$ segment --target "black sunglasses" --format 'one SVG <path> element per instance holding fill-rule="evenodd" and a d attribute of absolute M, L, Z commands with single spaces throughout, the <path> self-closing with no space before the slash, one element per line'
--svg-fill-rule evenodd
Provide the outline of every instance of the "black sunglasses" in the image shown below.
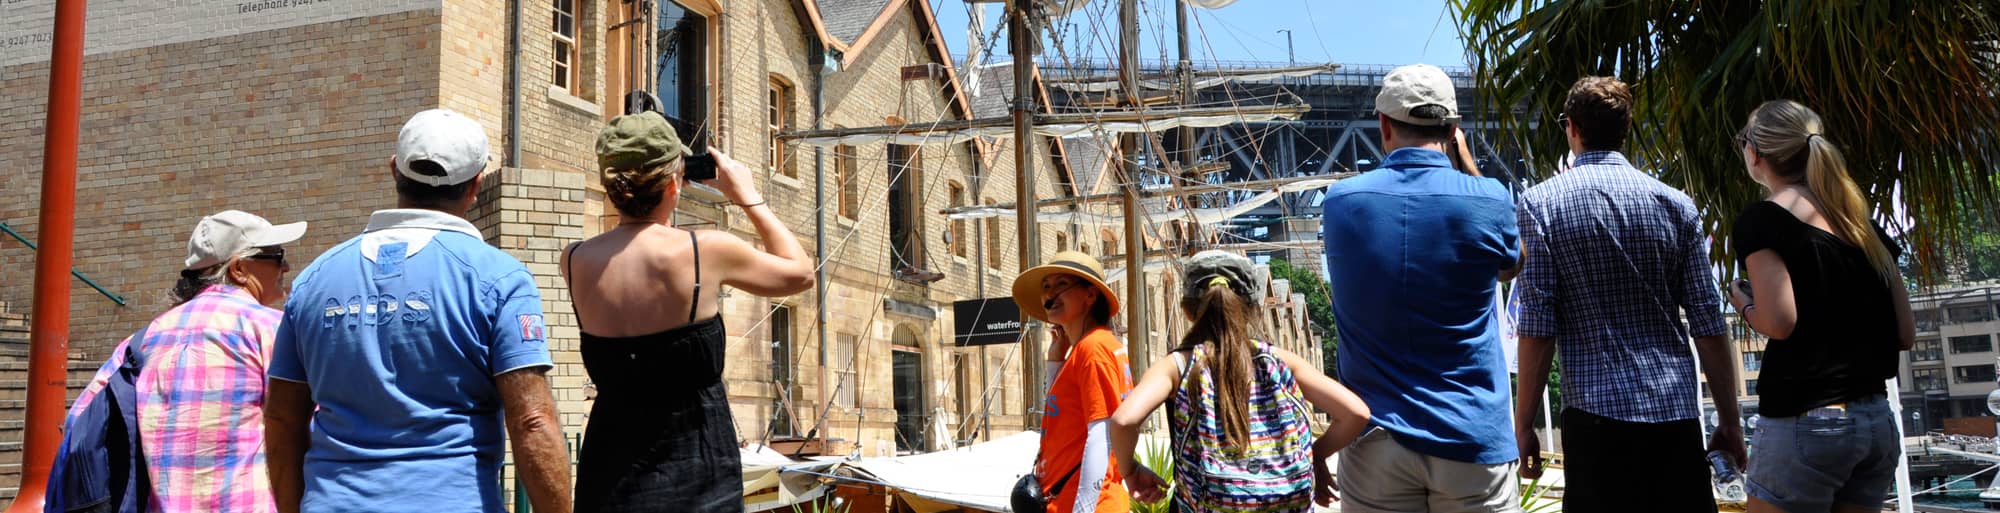
<path fill-rule="evenodd" d="M 1559 114 L 1557 118 L 1558 124 L 1566 128 L 1567 128 L 1570 122 L 1569 118 L 1567 118 L 1566 114 Z"/>
<path fill-rule="evenodd" d="M 244 257 L 249 259 L 266 260 L 273 261 L 282 267 L 286 265 L 286 252 L 281 248 L 265 249 L 262 252 Z"/>

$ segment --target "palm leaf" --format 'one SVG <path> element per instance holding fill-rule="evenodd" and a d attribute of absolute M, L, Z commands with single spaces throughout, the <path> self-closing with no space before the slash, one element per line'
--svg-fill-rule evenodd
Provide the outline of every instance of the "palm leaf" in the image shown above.
<path fill-rule="evenodd" d="M 1770 99 L 1797 99 L 1819 112 L 1827 123 L 1827 135 L 1846 153 L 1851 173 L 1882 220 L 1890 218 L 1899 202 L 1912 222 L 1906 238 L 1924 284 L 1936 283 L 1976 223 L 1961 214 L 1971 208 L 1986 225 L 1994 225 L 2000 188 L 1994 167 L 2000 160 L 2000 18 L 1988 0 L 1875 1 L 1531 0 L 1452 0 L 1483 104 L 1516 106 L 1497 115 L 1531 160 L 1528 173 L 1544 179 L 1567 148 L 1554 119 L 1572 82 L 1587 75 L 1613 75 L 1633 85 L 1635 100 L 1633 133 L 1626 151 L 1663 181 L 1689 193 L 1703 209 L 1717 262 L 1729 263 L 1729 229 L 1741 207 L 1763 195 L 1762 188 L 1747 178 L 1733 136 L 1756 106 Z"/>

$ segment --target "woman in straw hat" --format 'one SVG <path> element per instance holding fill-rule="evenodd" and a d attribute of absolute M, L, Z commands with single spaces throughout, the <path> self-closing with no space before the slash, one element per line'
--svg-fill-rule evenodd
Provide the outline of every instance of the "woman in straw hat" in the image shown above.
<path fill-rule="evenodd" d="M 1109 321 L 1119 310 L 1119 301 L 1112 289 L 1104 283 L 1101 263 L 1081 252 L 1067 251 L 1056 254 L 1050 263 L 1024 271 L 1013 283 L 1013 297 L 1024 314 L 1051 325 L 1052 336 L 1047 355 L 1047 394 L 1045 398 L 1040 445 L 1035 470 L 1051 512 L 1121 513 L 1129 510 L 1129 500 L 1120 475 L 1110 464 L 1108 421 L 1132 383 L 1125 345 L 1109 330 Z"/>
<path fill-rule="evenodd" d="M 1152 502 L 1166 493 L 1161 478 L 1133 460 L 1139 424 L 1165 401 L 1172 399 L 1171 431 L 1176 455 L 1175 511 L 1310 511 L 1315 494 L 1323 506 L 1335 500 L 1326 459 L 1356 438 L 1368 424 L 1370 411 L 1360 398 L 1325 375 L 1309 361 L 1293 353 L 1256 339 L 1263 287 L 1247 257 L 1221 251 L 1203 251 L 1186 262 L 1180 304 L 1191 325 L 1180 346 L 1169 355 L 1175 365 L 1152 366 L 1113 416 L 1111 433 L 1116 465 L 1138 500 Z M 1315 441 L 1304 402 L 1328 412 L 1333 424 Z"/>

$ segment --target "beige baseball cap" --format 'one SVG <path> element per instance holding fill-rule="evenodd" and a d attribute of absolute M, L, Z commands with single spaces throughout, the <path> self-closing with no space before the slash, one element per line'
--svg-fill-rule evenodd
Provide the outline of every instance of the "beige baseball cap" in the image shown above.
<path fill-rule="evenodd" d="M 238 210 L 228 210 L 205 217 L 199 221 L 190 239 L 184 270 L 202 269 L 226 262 L 252 248 L 275 246 L 299 240 L 307 229 L 306 221 L 274 226 L 264 218 Z"/>
<path fill-rule="evenodd" d="M 1424 64 L 1414 64 L 1395 68 L 1384 78 L 1382 87 L 1376 98 L 1376 111 L 1398 121 L 1418 126 L 1439 126 L 1459 123 L 1461 118 L 1458 110 L 1454 82 L 1443 70 L 1435 66 Z M 1446 110 L 1443 117 L 1421 117 L 1414 115 L 1413 110 L 1427 105 L 1440 105 Z"/>
<path fill-rule="evenodd" d="M 464 183 L 481 174 L 486 168 L 489 158 L 489 143 L 483 127 L 465 116 L 447 109 L 433 109 L 418 113 L 408 120 L 399 133 L 395 158 L 395 165 L 398 172 L 409 179 L 432 186 L 446 186 Z M 420 162 L 428 162 L 437 166 L 413 166 Z"/>

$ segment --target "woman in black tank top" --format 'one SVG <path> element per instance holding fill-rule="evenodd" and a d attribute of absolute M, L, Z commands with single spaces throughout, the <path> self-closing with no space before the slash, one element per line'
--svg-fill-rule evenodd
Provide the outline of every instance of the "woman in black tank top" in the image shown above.
<path fill-rule="evenodd" d="M 722 378 L 729 347 L 715 298 L 717 286 L 724 285 L 767 297 L 795 294 L 813 286 L 813 261 L 765 203 L 741 164 L 713 149 L 717 178 L 709 183 L 743 208 L 770 250 L 765 252 L 725 232 L 697 232 L 670 226 L 687 165 L 686 149 L 665 119 L 653 112 L 618 117 L 599 135 L 598 154 L 606 196 L 619 212 L 618 227 L 566 249 L 562 265 L 582 332 L 581 359 L 598 390 L 583 443 L 577 475 L 576 508 L 577 512 L 743 511 L 739 443 Z"/>

